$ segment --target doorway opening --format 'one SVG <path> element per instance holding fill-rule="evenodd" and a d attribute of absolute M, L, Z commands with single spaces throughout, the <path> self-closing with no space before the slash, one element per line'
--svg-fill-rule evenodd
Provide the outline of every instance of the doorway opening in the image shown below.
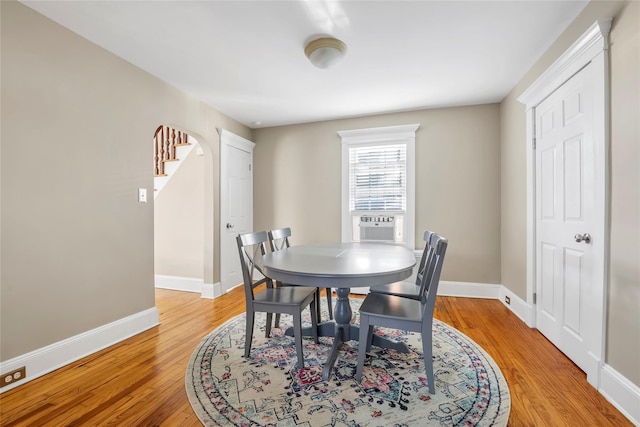
<path fill-rule="evenodd" d="M 210 151 L 206 144 L 201 143 L 204 139 L 191 133 L 168 126 L 159 126 L 154 137 L 154 263 L 155 287 L 199 293 L 205 297 L 212 293 L 213 261 L 212 257 L 213 251 L 213 214 L 212 209 L 213 191 L 207 198 L 207 193 L 213 186 L 213 182 L 207 182 L 208 177 L 212 181 L 213 163 Z"/>

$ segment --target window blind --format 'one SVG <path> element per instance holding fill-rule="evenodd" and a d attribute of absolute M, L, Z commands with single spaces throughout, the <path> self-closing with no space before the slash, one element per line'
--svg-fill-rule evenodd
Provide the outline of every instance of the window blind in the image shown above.
<path fill-rule="evenodd" d="M 349 202 L 351 211 L 406 211 L 406 169 L 407 165 L 406 152 L 406 144 L 395 144 L 393 145 L 355 147 L 349 148 Z"/>

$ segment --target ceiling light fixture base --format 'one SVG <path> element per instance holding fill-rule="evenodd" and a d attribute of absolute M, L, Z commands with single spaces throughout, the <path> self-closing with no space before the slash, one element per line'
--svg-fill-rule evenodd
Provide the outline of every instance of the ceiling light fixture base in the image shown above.
<path fill-rule="evenodd" d="M 312 64 L 319 68 L 325 69 L 330 67 L 341 60 L 347 51 L 347 47 L 345 43 L 335 38 L 319 38 L 308 43 L 305 49 L 305 53 Z"/>

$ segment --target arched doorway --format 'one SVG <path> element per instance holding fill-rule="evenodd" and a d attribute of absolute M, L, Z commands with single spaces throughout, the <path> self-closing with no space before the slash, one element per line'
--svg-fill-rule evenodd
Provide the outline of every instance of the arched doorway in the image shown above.
<path fill-rule="evenodd" d="M 212 297 L 213 257 L 213 161 L 210 149 L 201 136 L 169 126 L 159 126 L 154 137 L 154 237 L 154 267 L 156 287 L 200 293 L 204 296 Z"/>

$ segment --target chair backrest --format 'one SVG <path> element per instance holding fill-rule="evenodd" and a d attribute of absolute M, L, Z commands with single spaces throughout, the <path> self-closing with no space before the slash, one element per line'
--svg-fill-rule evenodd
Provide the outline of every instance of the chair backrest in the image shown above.
<path fill-rule="evenodd" d="M 270 248 L 272 252 L 286 248 L 290 247 L 289 239 L 288 239 L 291 235 L 291 231 L 290 227 L 280 228 L 281 229 L 272 230 L 268 232 L 269 238 Z"/>
<path fill-rule="evenodd" d="M 439 282 L 446 251 L 448 244 L 448 240 L 434 233 L 431 238 L 432 253 L 427 259 L 425 268 L 425 272 L 421 286 L 422 294 L 421 301 L 423 305 L 423 322 L 430 322 L 433 315 Z"/>
<path fill-rule="evenodd" d="M 425 272 L 425 266 L 427 259 L 430 255 L 433 249 L 431 243 L 431 238 L 434 233 L 428 230 L 426 230 L 423 237 L 425 242 L 425 246 L 422 255 L 421 260 L 419 264 L 416 276 L 416 285 L 419 286 L 421 285 L 423 276 Z"/>
<path fill-rule="evenodd" d="M 424 265 L 421 266 L 421 273 L 418 274 L 420 282 L 416 283 L 420 286 L 419 294 L 424 296 L 425 292 L 428 292 L 431 282 L 431 276 L 433 273 L 435 267 L 436 255 L 435 255 L 437 243 L 444 239 L 434 232 L 429 232 L 428 237 L 425 231 L 425 238 L 429 237 L 429 241 L 425 246 L 425 250 L 426 256 L 423 255 L 424 261 Z"/>
<path fill-rule="evenodd" d="M 268 237 L 266 230 L 259 232 L 242 234 L 238 235 L 236 239 L 239 253 L 244 285 L 247 308 L 248 310 L 254 299 L 254 288 L 266 282 L 268 286 L 272 286 L 272 280 L 266 276 L 254 281 L 254 272 L 257 271 L 262 274 L 260 268 L 255 262 L 257 257 L 263 256 L 266 252 L 266 244 Z"/>

